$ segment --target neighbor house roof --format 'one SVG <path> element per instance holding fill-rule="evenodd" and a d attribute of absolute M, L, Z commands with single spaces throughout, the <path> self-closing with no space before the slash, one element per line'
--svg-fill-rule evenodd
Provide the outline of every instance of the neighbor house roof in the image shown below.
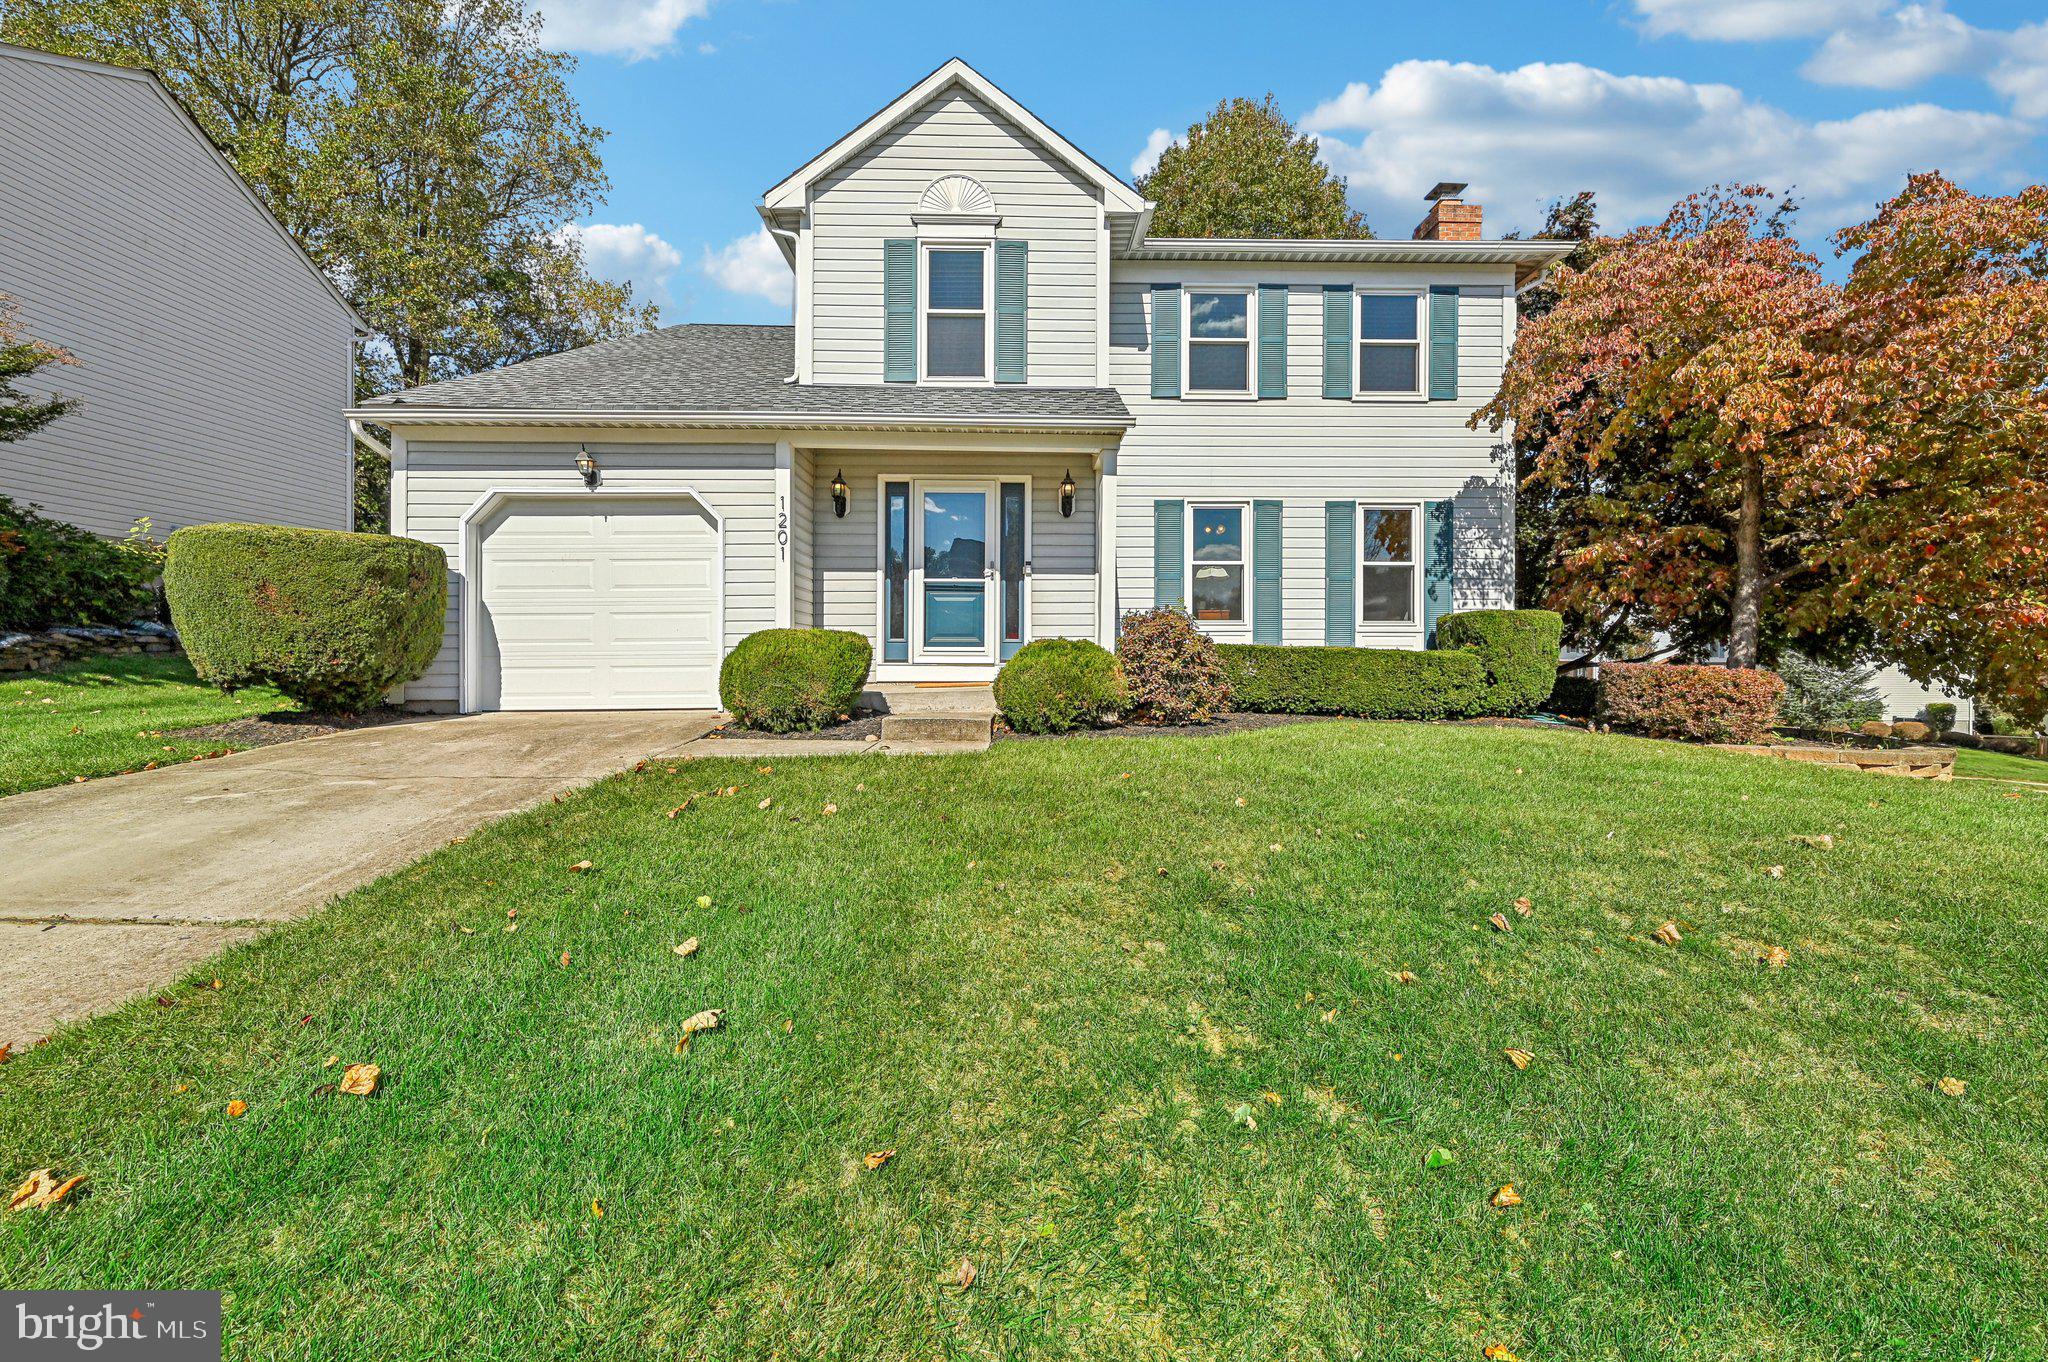
<path fill-rule="evenodd" d="M 1124 429 L 1134 422 L 1114 389 L 1033 387 L 1016 385 L 934 387 L 904 384 L 836 385 L 790 383 L 794 365 L 793 329 L 786 325 L 686 324 L 645 332 L 371 400 L 351 414 L 381 424 L 402 424 L 407 416 L 426 422 L 473 421 L 599 424 L 608 419 L 716 428 L 913 427 Z"/>

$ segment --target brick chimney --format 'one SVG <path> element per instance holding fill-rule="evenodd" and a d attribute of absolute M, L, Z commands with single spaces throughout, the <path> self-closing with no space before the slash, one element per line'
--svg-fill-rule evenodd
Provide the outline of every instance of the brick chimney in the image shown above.
<path fill-rule="evenodd" d="M 1482 239 L 1482 209 L 1480 205 L 1464 203 L 1458 196 L 1468 187 L 1464 183 L 1444 182 L 1436 185 L 1425 197 L 1432 204 L 1428 216 L 1414 229 L 1413 238 L 1419 240 L 1469 241 Z"/>

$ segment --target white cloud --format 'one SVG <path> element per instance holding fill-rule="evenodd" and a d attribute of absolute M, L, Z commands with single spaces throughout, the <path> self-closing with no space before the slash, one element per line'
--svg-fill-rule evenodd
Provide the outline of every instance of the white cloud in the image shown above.
<path fill-rule="evenodd" d="M 1992 88 L 2010 101 L 2012 112 L 2022 118 L 2048 121 L 2048 20 L 2023 27 L 2004 37 L 1998 45 L 1999 55 L 1987 78 Z"/>
<path fill-rule="evenodd" d="M 682 255 L 669 243 L 640 224 L 574 224 L 563 230 L 581 243 L 586 269 L 594 276 L 615 282 L 631 282 L 638 298 L 656 303 L 667 309 L 675 304 L 669 290 L 670 281 L 683 264 Z"/>
<path fill-rule="evenodd" d="M 1133 180 L 1151 173 L 1166 150 L 1180 140 L 1163 127 L 1154 129 L 1149 135 L 1143 149 L 1130 163 L 1130 173 Z"/>
<path fill-rule="evenodd" d="M 1818 83 L 1886 89 L 1906 89 L 1940 75 L 1976 69 L 1990 55 L 1985 49 L 1986 35 L 1948 12 L 1938 0 L 1930 4 L 1908 4 L 1871 25 L 1834 31 L 1802 68 L 1802 74 Z"/>
<path fill-rule="evenodd" d="M 1888 7 L 1888 0 L 1632 0 L 1645 32 L 1653 37 L 1676 35 L 1697 39 L 1729 41 L 1752 41 L 1817 35 L 1854 21 L 1875 18 Z"/>
<path fill-rule="evenodd" d="M 1802 221 L 1815 234 L 1863 215 L 1870 205 L 1895 191 L 1908 171 L 1938 168 L 1958 178 L 2005 180 L 2032 132 L 2013 118 L 1921 104 L 1871 111 L 1843 120 L 1809 122 L 1720 84 L 1696 84 L 1670 77 L 1623 76 L 1580 64 L 1532 64 L 1507 72 L 1472 63 L 1408 60 L 1389 69 L 1376 87 L 1356 82 L 1302 120 L 1383 234 L 1401 235 L 1425 210 L 1419 196 L 1439 179 L 1468 180 L 1471 199 L 1489 208 L 1488 233 L 1537 225 L 1547 200 L 1591 188 L 1598 197 L 1603 225 L 1614 227 L 1655 219 L 1680 196 L 1715 182 L 1756 182 L 1796 192 L 1806 210 Z"/>
<path fill-rule="evenodd" d="M 764 228 L 736 239 L 717 251 L 705 247 L 700 267 L 709 278 L 727 290 L 787 305 L 793 299 L 793 274 L 773 236 Z"/>
<path fill-rule="evenodd" d="M 634 60 L 658 56 L 673 42 L 679 29 L 687 22 L 706 14 L 711 0 L 537 0 L 547 42 L 566 50 L 608 55 L 622 55 Z"/>

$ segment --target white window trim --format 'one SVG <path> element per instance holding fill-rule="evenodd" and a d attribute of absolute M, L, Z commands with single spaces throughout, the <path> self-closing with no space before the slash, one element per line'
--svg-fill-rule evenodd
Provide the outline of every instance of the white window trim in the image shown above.
<path fill-rule="evenodd" d="M 1425 304 L 1429 290 L 1419 287 L 1361 287 L 1354 289 L 1350 330 L 1353 366 L 1353 400 L 1368 402 L 1426 402 L 1429 389 L 1428 318 Z M 1362 385 L 1363 375 L 1360 361 L 1362 348 L 1369 345 L 1385 347 L 1403 346 L 1413 344 L 1417 353 L 1417 386 L 1410 392 L 1364 391 Z M 1362 305 L 1357 300 L 1366 295 L 1410 297 L 1416 302 L 1416 338 L 1414 342 L 1365 340 L 1362 336 Z"/>
<path fill-rule="evenodd" d="M 1258 296 L 1256 284 L 1221 283 L 1182 285 L 1181 395 L 1184 400 L 1207 401 L 1256 401 L 1258 394 Z M 1197 345 L 1243 344 L 1246 348 L 1246 388 L 1240 391 L 1192 388 L 1190 378 L 1192 350 Z M 1217 338 L 1198 340 L 1193 334 L 1192 303 L 1194 295 L 1198 294 L 1236 293 L 1245 295 L 1247 304 L 1247 333 L 1243 340 Z"/>
<path fill-rule="evenodd" d="M 1250 636 L 1253 626 L 1254 542 L 1253 505 L 1251 501 L 1230 498 L 1190 499 L 1185 502 L 1186 537 L 1183 566 L 1187 613 L 1198 629 L 1206 633 L 1232 638 Z M 1198 564 L 1210 566 L 1239 566 L 1242 570 L 1242 618 L 1236 621 L 1199 619 L 1195 615 L 1195 571 Z M 1240 559 L 1233 563 L 1196 559 L 1196 524 L 1201 510 L 1233 509 L 1240 513 Z"/>
<path fill-rule="evenodd" d="M 1356 561 L 1353 566 L 1356 587 L 1355 622 L 1359 628 L 1404 632 L 1417 632 L 1423 629 L 1424 569 L 1421 561 L 1423 546 L 1423 508 L 1421 503 L 1378 500 L 1356 502 Z M 1411 617 L 1407 620 L 1365 619 L 1363 580 L 1367 567 L 1408 566 L 1411 570 Z M 1365 559 L 1366 536 L 1364 532 L 1365 513 L 1369 511 L 1405 511 L 1410 517 L 1410 557 L 1404 564 Z"/>
<path fill-rule="evenodd" d="M 918 292 L 917 325 L 918 372 L 922 383 L 944 386 L 991 386 L 993 382 L 993 244 L 991 239 L 919 239 L 917 288 Z M 948 316 L 980 316 L 982 320 L 984 374 L 980 376 L 935 376 L 929 373 L 928 332 L 927 319 L 929 315 Z M 977 252 L 982 258 L 982 307 L 979 312 L 951 309 L 932 309 L 929 305 L 929 256 L 935 250 Z"/>

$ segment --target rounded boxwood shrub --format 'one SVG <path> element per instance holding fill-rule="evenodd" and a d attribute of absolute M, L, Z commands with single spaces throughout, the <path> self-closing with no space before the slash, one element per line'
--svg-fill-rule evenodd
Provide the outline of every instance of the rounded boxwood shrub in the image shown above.
<path fill-rule="evenodd" d="M 746 636 L 728 655 L 720 670 L 720 702 L 741 726 L 775 733 L 819 729 L 850 713 L 863 690 L 873 654 L 867 637 L 850 631 L 815 629 L 768 629 Z"/>
<path fill-rule="evenodd" d="M 1436 648 L 1443 650 L 1462 649 L 1475 653 L 1486 670 L 1488 689 L 1481 713 L 1525 717 L 1550 697 L 1556 682 L 1562 632 L 1562 616 L 1548 610 L 1475 610 L 1444 615 L 1437 623 Z"/>
<path fill-rule="evenodd" d="M 421 676 L 440 649 L 447 606 L 447 564 L 441 548 L 403 537 L 229 522 L 176 530 L 168 541 L 163 577 L 174 625 L 199 677 L 226 690 L 267 683 L 316 712 L 353 712 L 376 704 L 390 688 Z"/>
<path fill-rule="evenodd" d="M 1486 674 L 1480 659 L 1470 651 L 1420 651 L 1342 647 L 1295 647 L 1264 645 L 1223 645 L 1219 649 L 1236 709 L 1252 712 L 1343 715 L 1362 718 L 1427 720 L 1464 717 L 1479 711 L 1485 702 Z"/>
<path fill-rule="evenodd" d="M 1210 722 L 1231 701 L 1230 689 L 1215 643 L 1199 630 L 1185 612 L 1170 606 L 1126 614 L 1122 619 L 1116 649 L 1134 713 L 1143 722 L 1162 725 Z"/>
<path fill-rule="evenodd" d="M 1084 727 L 1096 727 L 1120 711 L 1126 703 L 1127 691 L 1121 668 L 1114 654 L 1092 642 L 1078 639 L 1045 639 L 1025 645 L 1002 667 L 994 683 L 994 697 L 1006 721 L 1016 731 L 1026 733 L 1061 733 Z"/>
<path fill-rule="evenodd" d="M 1775 724 L 1784 685 L 1777 673 L 1760 669 L 1739 669 L 1713 665 L 1604 663 L 1600 668 L 1597 717 L 1601 723 L 1653 737 L 1721 743 L 1754 743 L 1769 737 Z"/>

